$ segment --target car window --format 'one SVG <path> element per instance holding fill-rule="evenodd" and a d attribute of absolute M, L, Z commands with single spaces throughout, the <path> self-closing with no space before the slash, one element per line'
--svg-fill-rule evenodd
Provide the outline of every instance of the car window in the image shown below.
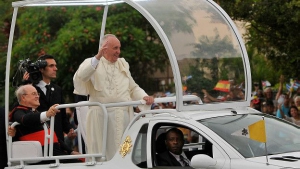
<path fill-rule="evenodd" d="M 213 157 L 212 152 L 212 143 L 210 142 L 204 137 L 198 133 L 188 128 L 178 128 L 183 131 L 185 139 L 185 143 L 183 149 L 186 153 L 187 153 L 192 157 L 197 154 L 205 154 L 211 157 Z"/>
<path fill-rule="evenodd" d="M 296 151 L 300 151 L 300 132 L 299 127 L 292 124 L 286 121 L 279 119 L 275 117 L 264 114 L 246 114 L 240 115 L 217 117 L 198 121 L 203 124 L 212 130 L 221 137 L 234 148 L 242 155 L 246 158 L 253 157 L 264 156 L 266 151 L 264 143 L 253 140 L 249 138 L 240 136 L 233 134 L 237 131 L 247 127 L 252 124 L 260 120 L 264 117 L 266 132 L 266 146 L 268 154 L 275 154 L 291 152 Z"/>
<path fill-rule="evenodd" d="M 155 132 L 152 134 L 154 138 L 152 138 L 153 142 L 152 146 L 153 148 L 153 158 L 151 159 L 157 160 L 157 155 L 164 152 L 164 151 L 168 151 L 165 144 L 165 133 L 170 129 L 175 127 L 182 131 L 182 132 L 184 136 L 184 143 L 183 150 L 188 159 L 191 160 L 192 157 L 197 154 L 205 154 L 213 158 L 212 143 L 210 142 L 204 137 L 200 134 L 190 128 L 186 126 L 178 126 L 178 124 L 160 124 L 158 123 L 154 128 L 153 132 Z M 154 162 L 155 165 L 158 162 Z M 157 128 L 157 130 L 154 129 Z"/>
<path fill-rule="evenodd" d="M 146 124 L 142 126 L 139 132 L 134 145 L 132 155 L 132 159 L 133 163 L 137 165 L 138 167 L 143 168 L 147 168 L 147 161 L 146 163 L 147 157 L 147 146 L 146 148 L 147 140 L 147 136 L 148 124 Z"/>

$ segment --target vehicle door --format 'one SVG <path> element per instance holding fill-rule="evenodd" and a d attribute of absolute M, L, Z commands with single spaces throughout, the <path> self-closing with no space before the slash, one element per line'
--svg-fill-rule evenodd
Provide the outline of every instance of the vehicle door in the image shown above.
<path fill-rule="evenodd" d="M 219 138 L 216 139 L 208 134 L 206 134 L 213 131 L 209 131 L 201 130 L 198 123 L 192 120 L 191 121 L 185 120 L 181 120 L 177 118 L 174 120 L 167 119 L 165 120 L 151 120 L 148 125 L 147 144 L 147 164 L 148 168 L 163 168 L 157 165 L 157 159 L 156 157 L 159 152 L 163 150 L 164 146 L 164 141 L 160 141 L 160 135 L 165 132 L 172 127 L 176 127 L 180 129 L 184 134 L 185 142 L 183 150 L 187 156 L 192 157 L 198 154 L 203 154 L 208 156 L 216 160 L 216 164 L 215 168 L 222 169 L 230 169 L 230 160 L 223 148 L 219 145 L 217 141 Z M 206 126 L 202 127 L 207 130 Z"/>

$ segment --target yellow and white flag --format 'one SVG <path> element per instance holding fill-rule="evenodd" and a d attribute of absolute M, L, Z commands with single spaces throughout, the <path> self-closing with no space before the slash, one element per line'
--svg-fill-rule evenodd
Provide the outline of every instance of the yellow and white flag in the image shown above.
<path fill-rule="evenodd" d="M 254 123 L 250 125 L 249 126 L 239 130 L 231 134 L 231 135 L 240 136 L 246 137 L 256 141 L 266 143 L 266 137 L 265 124 L 264 120 L 260 120 L 260 121 Z"/>

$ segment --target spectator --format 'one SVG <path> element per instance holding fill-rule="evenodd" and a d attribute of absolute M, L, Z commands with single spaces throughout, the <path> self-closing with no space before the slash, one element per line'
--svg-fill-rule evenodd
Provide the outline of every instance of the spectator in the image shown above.
<path fill-rule="evenodd" d="M 264 101 L 273 101 L 274 106 L 275 105 L 273 99 L 273 93 L 271 88 L 270 87 L 266 87 L 264 90 Z"/>
<path fill-rule="evenodd" d="M 203 92 L 205 99 L 207 99 L 211 102 L 217 102 L 230 101 L 234 101 L 244 99 L 244 94 L 241 88 L 235 87 L 231 87 L 229 93 L 224 96 L 220 96 L 216 98 L 215 98 L 212 96 L 204 89 L 200 90 Z M 204 102 L 208 103 L 207 100 Z"/>
<path fill-rule="evenodd" d="M 261 102 L 257 96 L 255 95 L 253 96 L 252 97 L 252 101 L 251 99 L 250 107 L 251 107 L 259 111 L 261 111 Z"/>
<path fill-rule="evenodd" d="M 203 97 L 203 102 L 206 103 L 210 103 L 211 101 L 205 94 Z"/>
<path fill-rule="evenodd" d="M 154 103 L 153 103 L 151 107 L 152 111 L 154 109 L 161 109 L 159 105 L 160 104 Z"/>
<path fill-rule="evenodd" d="M 300 117 L 298 108 L 295 106 L 291 106 L 289 110 L 289 111 L 291 115 L 291 117 L 289 117 L 283 114 L 283 118 L 286 120 L 291 122 L 299 126 L 300 126 Z"/>
<path fill-rule="evenodd" d="M 68 147 L 70 149 L 75 150 L 73 149 L 77 146 L 76 142 L 77 144 L 77 137 L 73 138 L 75 137 L 69 136 L 66 134 L 64 137 L 64 141 Z M 67 119 L 69 119 L 69 121 L 73 129 L 76 129 L 77 128 L 74 121 L 74 113 L 73 108 L 66 108 L 66 111 Z M 76 150 L 77 152 L 77 149 Z"/>
<path fill-rule="evenodd" d="M 272 101 L 275 108 L 277 109 L 278 106 L 276 105 L 278 105 L 276 100 L 274 100 L 273 92 L 271 88 L 270 87 L 266 87 L 263 91 L 263 98 L 260 99 L 263 104 L 263 102 Z"/>
<path fill-rule="evenodd" d="M 267 101 L 262 103 L 264 104 L 262 105 L 263 109 L 263 113 L 264 113 L 275 116 L 275 110 L 274 106 L 273 101 Z"/>
<path fill-rule="evenodd" d="M 281 118 L 285 117 L 282 115 L 288 116 L 286 117 L 291 117 L 289 113 L 289 108 L 290 108 L 289 106 L 290 100 L 288 95 L 287 94 L 283 94 L 284 99 L 283 104 L 279 104 L 278 107 L 277 114 L 276 112 L 276 117 Z"/>
<path fill-rule="evenodd" d="M 165 109 L 168 108 L 168 103 L 158 103 L 158 104 L 161 109 Z"/>
<path fill-rule="evenodd" d="M 284 80 L 285 80 L 283 75 L 281 75 L 279 81 L 279 86 L 275 99 L 275 106 L 282 104 L 284 101 L 285 95 L 282 94 Z"/>
<path fill-rule="evenodd" d="M 300 109 L 300 96 L 296 96 L 294 99 L 294 104 L 298 109 L 299 111 Z"/>
<path fill-rule="evenodd" d="M 39 94 L 35 88 L 31 85 L 25 85 L 18 88 L 15 93 L 19 102 L 19 106 L 15 107 L 12 111 L 10 115 L 10 122 L 17 122 L 21 124 L 16 127 L 16 140 L 25 141 L 39 141 L 43 147 L 44 146 L 45 136 L 45 132 L 42 124 L 49 120 L 51 116 L 54 116 L 59 113 L 59 110 L 55 107 L 59 105 L 57 104 L 50 107 L 49 110 L 39 113 L 36 108 L 40 105 L 39 100 Z M 54 133 L 53 156 L 64 155 L 68 155 L 61 146 L 65 146 L 61 142 L 57 137 Z M 78 160 L 69 159 L 71 160 L 62 160 L 62 162 L 81 162 Z M 73 151 L 68 154 L 79 154 Z"/>
<path fill-rule="evenodd" d="M 102 38 L 100 46 L 101 47 L 96 56 L 86 59 L 79 67 L 75 74 L 73 79 L 75 90 L 79 92 L 78 94 L 85 95 L 89 95 L 89 100 L 104 103 L 120 102 L 134 100 L 145 100 L 147 105 L 151 105 L 154 101 L 153 97 L 147 95 L 145 91 L 136 84 L 131 75 L 129 69 L 129 65 L 124 58 L 119 58 L 121 50 L 121 43 L 115 35 L 107 34 Z M 107 143 L 109 143 L 106 147 L 102 147 L 102 143 L 103 137 L 102 132 L 103 124 L 103 113 L 101 107 L 93 106 L 89 108 L 87 116 L 86 141 L 88 153 L 95 154 L 101 153 L 104 148 L 106 151 L 106 159 L 110 160 L 116 152 L 119 147 L 124 130 L 134 115 L 132 106 L 122 107 L 115 107 L 108 109 L 108 126 L 103 126 L 108 128 Z M 99 161 L 102 159 L 98 158 L 96 159 Z"/>
<path fill-rule="evenodd" d="M 264 98 L 263 91 L 259 89 L 256 94 L 256 95 L 262 103 L 263 101 L 264 103 Z"/>
<path fill-rule="evenodd" d="M 254 82 L 254 91 L 252 93 L 253 97 L 254 95 L 258 95 L 258 91 L 260 90 L 259 87 L 259 83 L 258 82 Z"/>
<path fill-rule="evenodd" d="M 184 136 L 181 130 L 180 130 L 176 128 L 171 128 L 173 129 L 168 130 L 166 134 L 166 137 L 165 142 L 167 150 L 161 153 L 159 153 L 157 157 L 159 167 L 160 166 L 188 166 L 190 165 L 190 161 L 186 156 L 182 149 L 184 144 Z"/>
<path fill-rule="evenodd" d="M 176 108 L 175 103 L 176 102 L 172 103 L 174 102 L 168 102 L 167 107 L 167 108 L 171 109 L 175 109 Z"/>
<path fill-rule="evenodd" d="M 226 97 L 221 97 L 224 98 L 224 99 L 220 99 L 212 97 L 205 89 L 200 90 L 203 92 L 204 96 L 204 97 L 206 100 L 207 98 L 206 103 L 209 102 L 219 102 L 225 100 L 225 98 Z"/>
<path fill-rule="evenodd" d="M 300 96 L 300 87 L 298 87 L 295 94 L 293 95 L 293 99 L 295 99 L 295 97 Z"/>

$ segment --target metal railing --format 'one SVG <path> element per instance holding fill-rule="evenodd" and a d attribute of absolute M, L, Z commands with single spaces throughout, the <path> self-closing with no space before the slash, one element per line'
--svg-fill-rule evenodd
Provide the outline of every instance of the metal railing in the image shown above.
<path fill-rule="evenodd" d="M 53 156 L 53 145 L 54 139 L 53 141 L 54 129 L 54 116 L 52 116 L 50 120 L 50 134 L 48 133 L 48 129 L 44 125 L 45 134 L 44 157 L 27 158 L 12 158 L 12 138 L 13 137 L 9 136 L 8 152 L 8 166 L 11 166 L 11 162 L 20 162 L 20 166 L 16 168 L 24 168 L 26 161 L 49 160 L 55 160 L 55 164 L 50 164 L 51 167 L 55 167 L 59 165 L 59 160 L 64 159 L 91 158 L 90 162 L 86 162 L 86 165 L 94 165 L 98 162 L 94 159 L 100 157 L 102 162 L 106 160 L 106 149 L 104 148 L 100 154 L 89 154 L 71 155 L 57 156 Z M 97 102 L 93 102 L 85 101 L 77 103 L 67 104 L 58 105 L 56 108 L 58 109 L 75 107 L 88 106 L 98 106 L 102 109 L 104 117 L 103 130 L 103 134 L 102 147 L 104 147 L 106 147 L 107 143 L 106 139 L 107 137 L 107 131 L 108 117 L 107 108 L 114 107 L 132 106 L 137 105 L 143 105 L 146 103 L 143 99 L 138 101 L 133 101 L 113 103 L 108 103 L 104 104 Z M 175 102 L 177 97 L 166 97 L 164 98 L 155 98 L 153 103 Z M 197 100 L 200 98 L 193 95 L 184 95 L 184 101 L 192 101 Z M 149 111 L 145 111 L 145 113 L 140 113 L 137 117 L 149 114 Z M 156 110 L 155 114 L 156 113 L 166 113 L 166 111 Z M 14 122 L 12 126 L 18 125 L 20 123 Z M 49 144 L 49 156 L 48 153 L 48 139 L 50 139 Z M 129 126 L 134 122 L 136 118 L 134 118 Z M 172 111 L 167 111 L 171 113 L 176 112 L 176 110 Z"/>

